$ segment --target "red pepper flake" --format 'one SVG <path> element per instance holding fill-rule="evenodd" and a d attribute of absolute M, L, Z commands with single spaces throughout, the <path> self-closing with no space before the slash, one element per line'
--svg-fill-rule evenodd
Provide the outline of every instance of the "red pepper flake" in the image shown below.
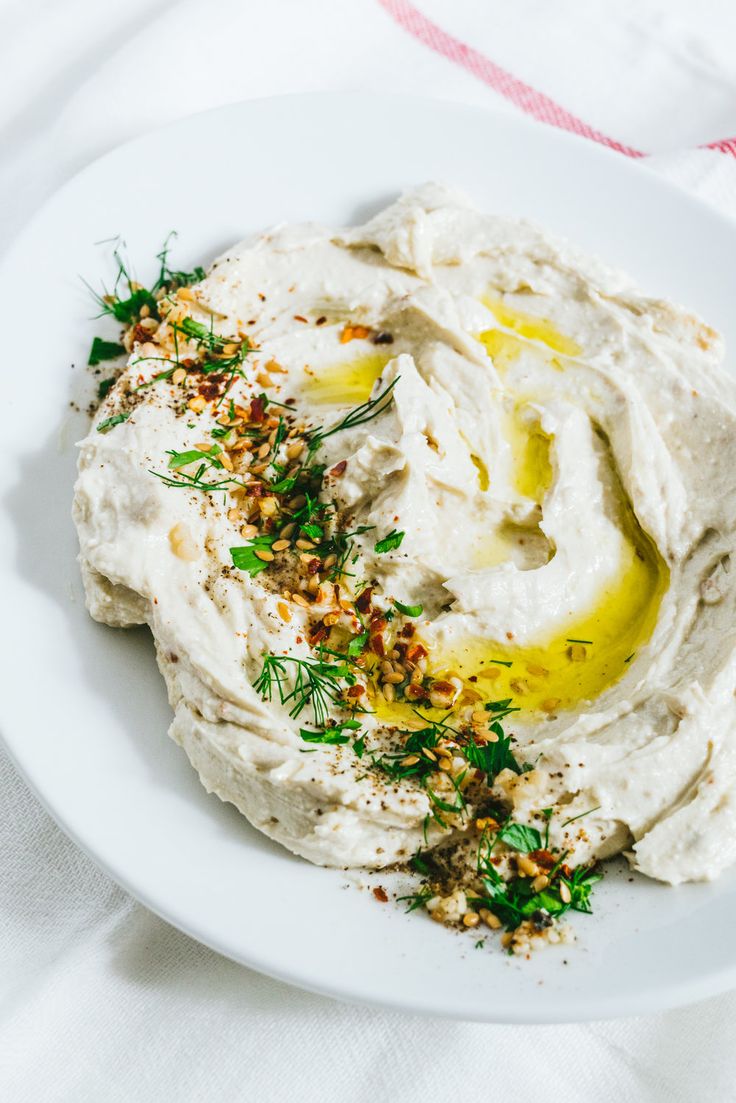
<path fill-rule="evenodd" d="M 141 325 L 137 323 L 134 327 L 132 335 L 134 341 L 139 342 L 145 342 L 150 340 L 151 334 Z"/>
<path fill-rule="evenodd" d="M 345 472 L 347 465 L 347 460 L 343 459 L 336 464 L 330 471 L 329 474 L 334 477 L 340 477 Z"/>
<path fill-rule="evenodd" d="M 365 691 L 365 687 L 357 683 L 356 685 L 349 687 L 346 694 L 347 697 L 353 699 L 359 698 Z"/>
<path fill-rule="evenodd" d="M 538 849 L 530 852 L 529 857 L 544 869 L 549 870 L 555 865 L 556 860 L 554 856 L 547 848 L 543 849 Z"/>
<path fill-rule="evenodd" d="M 302 323 L 308 323 L 308 319 L 306 317 L 299 315 L 294 315 L 294 320 L 298 321 Z"/>
<path fill-rule="evenodd" d="M 322 622 L 320 622 L 312 628 L 309 635 L 309 642 L 312 647 L 328 636 L 329 631 L 328 627 Z"/>
<path fill-rule="evenodd" d="M 374 895 L 375 899 L 382 903 L 386 903 L 389 899 L 387 894 L 385 890 L 382 886 L 377 886 L 372 890 Z"/>
<path fill-rule="evenodd" d="M 255 396 L 250 402 L 249 420 L 255 423 L 262 423 L 265 418 L 265 402 L 263 396 Z"/>
<path fill-rule="evenodd" d="M 357 598 L 355 602 L 356 609 L 363 614 L 367 613 L 370 607 L 372 598 L 372 587 L 366 587 Z"/>
<path fill-rule="evenodd" d="M 324 324 L 327 320 L 326 316 L 321 316 L 316 320 L 315 325 L 320 326 Z"/>
<path fill-rule="evenodd" d="M 309 560 L 306 565 L 308 574 L 313 575 L 317 574 L 319 572 L 321 565 L 321 560 L 315 557 Z"/>
<path fill-rule="evenodd" d="M 407 660 L 415 664 L 422 658 L 426 657 L 428 653 L 427 649 L 422 644 L 417 642 L 411 645 L 407 650 L 406 656 Z M 452 688 L 454 693 L 455 686 L 453 686 Z"/>

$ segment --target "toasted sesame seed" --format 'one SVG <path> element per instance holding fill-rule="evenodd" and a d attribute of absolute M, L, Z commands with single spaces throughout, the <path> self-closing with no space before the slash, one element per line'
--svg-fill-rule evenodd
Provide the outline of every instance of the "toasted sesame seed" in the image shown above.
<path fill-rule="evenodd" d="M 549 884 L 549 878 L 544 874 L 540 874 L 533 880 L 532 887 L 535 893 L 543 891 Z"/>
<path fill-rule="evenodd" d="M 382 686 L 382 692 L 384 697 L 386 701 L 391 702 L 395 701 L 395 689 L 393 685 L 389 683 Z"/>
<path fill-rule="evenodd" d="M 305 608 L 309 608 L 309 603 L 301 594 L 295 593 L 292 596 L 292 601 L 296 604 L 300 606 Z"/>
<path fill-rule="evenodd" d="M 240 530 L 240 534 L 243 538 L 248 539 L 255 537 L 258 533 L 258 527 L 253 524 L 244 524 Z"/>
<path fill-rule="evenodd" d="M 283 527 L 281 530 L 281 537 L 285 539 L 290 539 L 296 529 L 296 523 L 291 522 Z"/>
<path fill-rule="evenodd" d="M 314 549 L 316 547 L 315 543 L 307 539 L 303 538 L 298 538 L 295 542 L 296 547 L 300 549 L 305 551 Z"/>
<path fill-rule="evenodd" d="M 272 552 L 266 549 L 262 548 L 255 548 L 254 551 L 255 556 L 265 562 L 269 562 L 273 561 L 275 557 Z"/>
<path fill-rule="evenodd" d="M 404 675 L 399 673 L 391 672 L 393 673 L 383 674 L 383 682 L 389 684 L 393 685 L 397 685 L 404 681 Z"/>
<path fill-rule="evenodd" d="M 264 458 L 270 453 L 271 449 L 269 443 L 265 442 L 258 448 L 256 455 L 260 458 Z"/>
<path fill-rule="evenodd" d="M 291 612 L 287 604 L 280 600 L 277 604 L 277 610 L 282 620 L 288 623 L 291 619 Z"/>
<path fill-rule="evenodd" d="M 289 459 L 295 459 L 300 455 L 304 448 L 304 440 L 297 440 L 286 447 L 286 454 Z"/>
<path fill-rule="evenodd" d="M 468 911 L 463 916 L 463 923 L 465 927 L 470 928 L 477 927 L 480 921 L 480 915 L 474 911 Z"/>
<path fill-rule="evenodd" d="M 566 882 L 560 881 L 559 887 L 559 891 L 560 897 L 563 903 L 568 904 L 570 903 L 572 898 L 571 894 L 570 889 Z"/>
<path fill-rule="evenodd" d="M 187 373 L 184 368 L 178 367 L 180 368 L 175 369 L 172 375 L 172 381 L 175 385 L 179 385 L 186 379 Z"/>
<path fill-rule="evenodd" d="M 541 709 L 546 712 L 553 712 L 559 706 L 561 699 L 555 697 L 546 699 L 541 702 Z"/>
<path fill-rule="evenodd" d="M 227 511 L 227 517 L 229 521 L 234 522 L 238 521 L 241 515 L 240 511 L 237 507 L 233 507 Z"/>
<path fill-rule="evenodd" d="M 290 541 L 286 539 L 279 539 L 272 544 L 272 550 L 275 552 L 283 551 L 290 547 Z"/>
<path fill-rule="evenodd" d="M 188 400 L 187 406 L 193 412 L 200 413 L 205 409 L 206 401 L 202 395 L 198 395 Z"/>
<path fill-rule="evenodd" d="M 400 761 L 400 765 L 405 766 L 409 766 L 417 764 L 420 760 L 418 755 L 413 754 L 404 758 Z"/>

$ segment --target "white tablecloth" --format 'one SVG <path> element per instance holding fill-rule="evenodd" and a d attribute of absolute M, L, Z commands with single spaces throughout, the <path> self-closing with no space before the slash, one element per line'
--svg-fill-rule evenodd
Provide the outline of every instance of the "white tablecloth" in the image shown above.
<path fill-rule="evenodd" d="M 302 1101 L 559 1100 L 568 1102 L 657 1100 L 718 1103 L 736 1099 L 735 994 L 661 1016 L 582 1026 L 527 1028 L 443 1022 L 345 1006 L 267 980 L 204 949 L 143 909 L 101 874 L 53 825 L 5 759 L 0 758 L 0 1099 L 13 1103 L 230 1100 Z M 0 248 L 8 242 L 43 199 L 80 167 L 127 137 L 203 108 L 250 97 L 312 89 L 378 88 L 423 93 L 530 113 L 632 153 L 647 154 L 650 165 L 724 210 L 736 215 L 736 128 L 736 5 L 730 0 L 420 0 L 84 0 L 0 0 Z"/>

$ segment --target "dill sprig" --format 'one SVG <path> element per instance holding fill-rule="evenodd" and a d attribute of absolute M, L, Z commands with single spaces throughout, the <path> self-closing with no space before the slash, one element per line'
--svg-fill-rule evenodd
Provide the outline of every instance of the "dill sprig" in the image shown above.
<path fill-rule="evenodd" d="M 314 451 L 327 439 L 338 432 L 354 428 L 360 425 L 370 422 L 388 409 L 393 399 L 393 391 L 401 376 L 397 376 L 376 398 L 370 399 L 349 411 L 334 425 L 326 429 L 318 429 L 310 430 L 307 434 L 309 450 Z"/>
<path fill-rule="evenodd" d="M 318 727 L 325 727 L 331 706 L 342 706 L 345 686 L 355 685 L 356 679 L 352 662 L 342 655 L 339 662 L 327 660 L 323 656 L 336 654 L 321 648 L 317 658 L 299 658 L 292 656 L 265 655 L 262 669 L 253 686 L 264 700 L 272 701 L 276 693 L 281 705 L 290 706 L 289 715 L 295 719 L 310 705 L 314 723 Z"/>

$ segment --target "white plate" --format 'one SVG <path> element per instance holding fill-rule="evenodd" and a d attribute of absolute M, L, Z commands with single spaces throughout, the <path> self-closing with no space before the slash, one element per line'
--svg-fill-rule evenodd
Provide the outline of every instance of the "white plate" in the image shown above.
<path fill-rule="evenodd" d="M 181 751 L 165 737 L 170 715 L 147 631 L 114 631 L 92 623 L 85 611 L 70 510 L 77 438 L 85 433 L 86 418 L 68 405 L 90 386 L 84 364 L 96 323 L 80 275 L 96 280 L 104 271 L 104 252 L 95 243 L 121 232 L 144 277 L 153 275 L 152 259 L 169 229 L 181 231 L 174 259 L 186 266 L 207 259 L 240 237 L 280 220 L 313 219 L 342 224 L 367 216 L 408 186 L 433 178 L 463 186 L 485 210 L 529 217 L 633 273 L 647 290 L 687 303 L 736 343 L 736 226 L 623 158 L 526 120 L 451 104 L 345 93 L 251 102 L 197 116 L 132 142 L 90 166 L 57 194 L 16 242 L 0 273 L 3 343 L 0 577 L 3 585 L 3 651 L 0 723 L 13 759 L 64 830 L 124 887 L 173 924 L 226 955 L 276 977 L 328 994 L 397 1008 L 491 1021 L 546 1022 L 641 1013 L 697 999 L 736 985 L 736 880 L 672 889 L 614 872 L 595 893 L 595 917 L 576 916 L 577 944 L 544 950 L 527 962 L 506 957 L 493 939 L 476 952 L 474 935 L 456 935 L 347 885 L 346 874 L 311 867 L 258 834 L 233 809 L 206 795 Z"/>

